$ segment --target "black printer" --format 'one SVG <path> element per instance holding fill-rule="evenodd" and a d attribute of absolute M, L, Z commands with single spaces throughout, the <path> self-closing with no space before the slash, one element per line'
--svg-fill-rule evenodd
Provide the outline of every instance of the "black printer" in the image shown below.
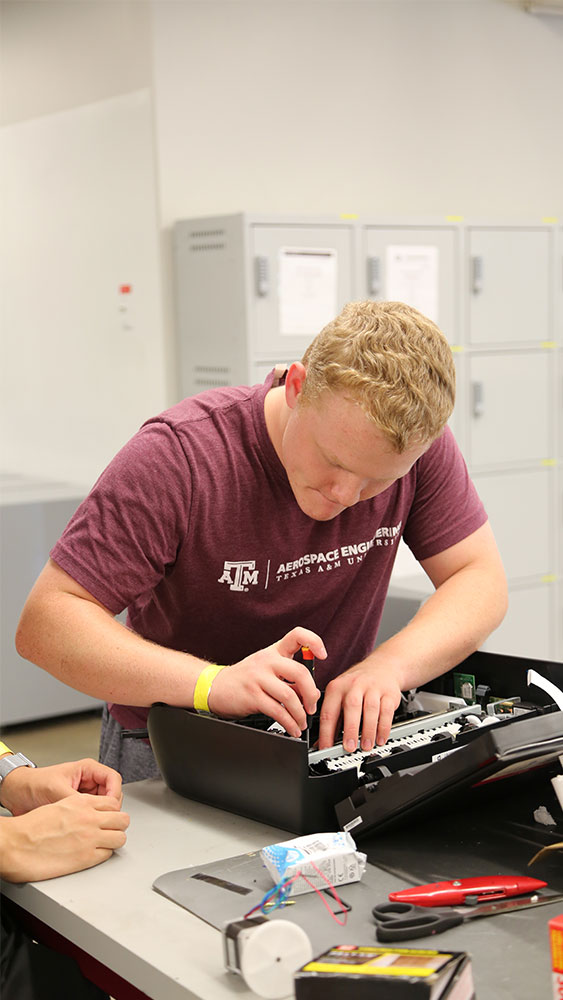
<path fill-rule="evenodd" d="M 322 752 L 315 749 L 313 734 L 299 740 L 277 731 L 271 720 L 260 717 L 231 721 L 163 704 L 154 704 L 149 713 L 147 732 L 166 785 L 180 794 L 298 834 L 342 827 L 358 838 L 404 825 L 414 817 L 490 796 L 497 797 L 542 770 L 546 775 L 562 771 L 559 758 L 563 753 L 563 715 L 549 691 L 528 682 L 529 670 L 563 691 L 563 664 L 477 651 L 453 669 L 416 692 L 396 714 L 387 746 L 346 755 L 341 744 Z"/>

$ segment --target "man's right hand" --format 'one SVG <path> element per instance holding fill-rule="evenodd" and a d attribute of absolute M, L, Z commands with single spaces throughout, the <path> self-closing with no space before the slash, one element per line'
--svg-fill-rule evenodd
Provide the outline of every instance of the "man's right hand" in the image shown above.
<path fill-rule="evenodd" d="M 120 802 L 114 797 L 74 792 L 57 802 L 39 807 L 21 816 L 1 819 L 0 836 L 2 847 L 2 877 L 11 882 L 37 881 L 75 872 L 94 866 L 108 859 L 113 851 L 125 845 L 129 816 L 120 810 Z"/>
<path fill-rule="evenodd" d="M 223 717 L 243 717 L 257 712 L 270 717 L 279 723 L 290 736 L 299 737 L 307 724 L 307 716 L 314 713 L 320 693 L 308 668 L 293 659 L 293 655 L 303 646 L 308 646 L 316 658 L 325 659 L 327 655 L 322 639 L 315 633 L 305 628 L 297 627 L 286 634 L 282 639 L 228 667 L 217 674 L 208 697 L 208 703 L 212 712 Z"/>

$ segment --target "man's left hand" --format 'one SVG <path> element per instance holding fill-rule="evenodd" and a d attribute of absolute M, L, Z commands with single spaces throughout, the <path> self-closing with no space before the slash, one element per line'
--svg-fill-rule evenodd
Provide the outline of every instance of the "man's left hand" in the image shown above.
<path fill-rule="evenodd" d="M 343 747 L 348 752 L 356 750 L 361 730 L 361 750 L 372 750 L 375 744 L 383 745 L 389 736 L 394 713 L 401 700 L 401 688 L 398 680 L 389 664 L 375 664 L 367 660 L 354 666 L 330 682 L 326 689 L 320 716 L 318 749 L 325 749 L 334 745 L 340 718 L 343 723 Z"/>

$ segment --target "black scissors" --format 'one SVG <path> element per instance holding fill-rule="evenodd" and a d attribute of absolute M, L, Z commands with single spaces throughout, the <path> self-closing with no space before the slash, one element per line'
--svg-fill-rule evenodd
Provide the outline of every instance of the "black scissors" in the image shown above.
<path fill-rule="evenodd" d="M 455 911 L 430 908 L 407 903 L 385 903 L 374 907 L 372 913 L 377 925 L 376 936 L 379 941 L 384 941 L 406 940 L 436 934 L 463 923 L 465 918 Z"/>
<path fill-rule="evenodd" d="M 563 893 L 553 893 L 542 896 L 536 894 L 518 898 L 509 898 L 481 904 L 471 908 L 457 909 L 439 909 L 398 902 L 391 902 L 378 905 L 373 908 L 372 913 L 377 926 L 376 937 L 378 941 L 388 941 L 405 940 L 437 934 L 476 918 L 499 915 L 507 912 L 559 902 L 563 899 Z"/>

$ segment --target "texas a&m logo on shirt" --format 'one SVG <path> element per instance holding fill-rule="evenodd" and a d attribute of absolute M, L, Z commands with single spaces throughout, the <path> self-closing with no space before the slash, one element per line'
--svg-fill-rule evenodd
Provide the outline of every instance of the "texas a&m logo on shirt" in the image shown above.
<path fill-rule="evenodd" d="M 262 577 L 261 586 L 267 590 L 269 583 L 274 581 L 278 583 L 311 573 L 319 574 L 341 569 L 347 566 L 355 566 L 362 562 L 372 549 L 394 547 L 401 537 L 402 521 L 395 525 L 379 526 L 371 538 L 337 547 L 328 551 L 307 552 L 296 558 L 273 564 L 272 572 L 269 558 Z M 231 591 L 248 592 L 250 587 L 259 585 L 259 571 L 256 567 L 256 560 L 232 560 L 224 562 L 222 575 L 218 579 L 218 583 L 228 585 Z"/>
<path fill-rule="evenodd" d="M 222 583 L 227 583 L 232 591 L 248 591 L 250 585 L 257 585 L 259 571 L 255 568 L 256 564 L 255 560 L 248 560 L 246 561 L 225 561 L 222 575 L 217 582 Z"/>

